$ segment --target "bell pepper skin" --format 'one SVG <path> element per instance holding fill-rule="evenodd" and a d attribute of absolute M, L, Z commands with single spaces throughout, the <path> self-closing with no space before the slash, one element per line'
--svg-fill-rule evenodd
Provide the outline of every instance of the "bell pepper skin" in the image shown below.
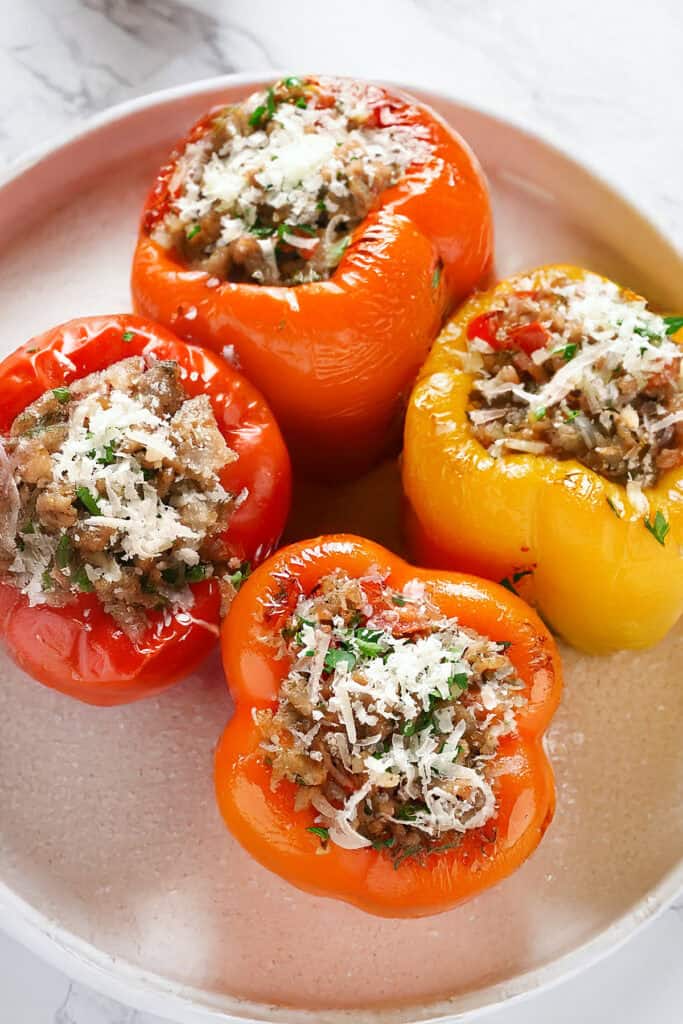
<path fill-rule="evenodd" d="M 551 820 L 555 801 L 552 773 L 541 740 L 560 699 L 561 665 L 552 637 L 531 609 L 499 585 L 458 574 L 416 569 L 373 542 L 347 535 L 333 535 L 294 544 L 281 550 L 253 574 L 240 591 L 222 628 L 223 661 L 236 710 L 218 746 L 215 767 L 216 794 L 224 821 L 235 837 L 261 864 L 303 890 L 352 903 L 364 911 L 386 917 L 415 917 L 442 912 L 488 888 L 518 868 L 537 846 Z M 507 653 L 525 684 L 529 703 L 518 715 L 518 733 L 502 738 L 497 757 L 514 756 L 520 770 L 500 775 L 497 786 L 498 809 L 494 820 L 467 835 L 458 848 L 428 858 L 421 864 L 408 860 L 395 869 L 389 857 L 373 849 L 347 850 L 330 843 L 321 856 L 318 838 L 305 830 L 315 822 L 313 809 L 294 811 L 294 784 L 285 781 L 272 791 L 271 774 L 259 748 L 261 737 L 252 719 L 253 708 L 275 708 L 281 680 L 288 672 L 286 660 L 277 660 L 263 635 L 275 632 L 302 592 L 309 592 L 323 576 L 338 568 L 361 578 L 374 566 L 389 574 L 388 585 L 397 589 L 413 578 L 424 582 L 431 600 L 448 616 L 457 616 L 460 622 L 484 635 L 512 643 Z"/>
<path fill-rule="evenodd" d="M 223 539 L 238 560 L 259 563 L 276 547 L 289 510 L 291 475 L 288 455 L 273 415 L 256 389 L 217 355 L 182 342 L 166 330 L 136 315 L 112 315 L 73 320 L 30 340 L 0 364 L 0 435 L 7 434 L 15 417 L 46 390 L 70 382 L 127 357 L 140 355 L 177 361 L 187 395 L 208 394 L 221 432 L 238 457 L 220 473 L 221 484 L 234 494 L 249 489 L 244 502 L 234 511 Z M 209 579 L 192 585 L 194 604 L 188 613 L 165 620 L 163 612 L 149 612 L 150 625 L 140 640 L 133 640 L 121 631 L 93 594 L 85 594 L 61 608 L 44 605 L 30 606 L 27 597 L 10 584 L 0 584 L 0 639 L 15 662 L 26 672 L 49 687 L 91 704 L 106 706 L 127 703 L 159 692 L 195 669 L 218 639 L 221 601 L 217 580 Z"/>
<path fill-rule="evenodd" d="M 399 443 L 403 414 L 410 387 L 449 309 L 487 276 L 492 261 L 492 220 L 487 187 L 477 161 L 465 142 L 432 111 L 406 96 L 372 85 L 369 101 L 381 120 L 390 116 L 392 123 L 415 126 L 433 144 L 433 155 L 426 163 L 409 168 L 399 183 L 383 192 L 376 207 L 357 228 L 341 261 L 328 280 L 289 287 L 223 282 L 187 268 L 150 238 L 149 232 L 168 206 L 170 181 L 179 152 L 211 130 L 211 115 L 201 119 L 161 171 L 146 204 L 132 270 L 132 290 L 135 309 L 166 325 L 183 338 L 217 350 L 232 344 L 246 376 L 261 390 L 273 408 L 296 463 L 317 476 L 351 476 L 368 468 Z M 341 79 L 309 79 L 333 94 L 343 84 Z"/>
<path fill-rule="evenodd" d="M 408 500 L 407 519 L 412 551 L 424 564 L 465 569 L 497 580 L 508 579 L 537 607 L 543 618 L 570 644 L 586 652 L 600 654 L 624 648 L 645 648 L 659 641 L 677 621 L 683 609 L 683 561 L 679 553 L 683 538 L 683 473 L 680 468 L 663 473 L 656 486 L 644 490 L 653 513 L 660 508 L 671 528 L 662 547 L 644 526 L 643 516 L 628 503 L 624 486 L 614 483 L 574 460 L 559 460 L 547 455 L 512 454 L 493 459 L 472 434 L 466 414 L 474 376 L 463 371 L 457 355 L 467 348 L 467 325 L 496 306 L 496 297 L 519 290 L 522 277 L 540 285 L 547 271 L 559 271 L 576 280 L 588 273 L 577 266 L 546 267 L 507 279 L 488 292 L 476 294 L 458 310 L 436 341 L 412 394 L 407 415 L 402 483 Z M 608 502 L 624 505 L 625 513 L 620 519 Z M 683 341 L 681 331 L 673 340 Z"/>

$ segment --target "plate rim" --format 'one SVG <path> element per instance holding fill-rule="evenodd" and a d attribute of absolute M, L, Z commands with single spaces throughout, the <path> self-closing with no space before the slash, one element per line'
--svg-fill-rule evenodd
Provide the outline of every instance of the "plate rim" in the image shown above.
<path fill-rule="evenodd" d="M 310 1022 L 314 1019 L 320 1023 L 352 1021 L 356 1024 L 377 1024 L 413 1020 L 428 1024 L 441 1024 L 475 1018 L 498 1007 L 514 1004 L 566 981 L 613 953 L 661 914 L 683 893 L 683 853 L 678 863 L 636 903 L 590 939 L 569 952 L 505 981 L 478 988 L 458 997 L 458 1004 L 472 1003 L 456 1010 L 449 999 L 425 1004 L 367 1010 L 295 1009 L 285 1006 L 277 1007 L 182 984 L 109 954 L 65 928 L 15 892 L 0 878 L 0 922 L 3 932 L 75 981 L 142 1011 L 174 1015 L 171 1019 L 187 1024 L 221 1020 L 225 1024 L 261 1024 L 265 1021 Z M 148 93 L 115 104 L 60 133 L 9 162 L 0 173 L 0 195 L 11 184 L 70 145 L 78 143 L 99 130 L 145 110 L 237 84 L 255 88 L 285 73 L 279 70 L 257 69 L 204 78 Z M 630 211 L 677 260 L 683 259 L 683 250 L 638 204 L 634 196 L 587 160 L 574 154 L 555 139 L 528 127 L 522 119 L 504 116 L 489 107 L 461 99 L 455 90 L 436 88 L 420 78 L 410 82 L 382 79 L 382 84 L 458 104 L 464 110 L 515 131 L 554 154 L 590 178 Z M 267 1015 L 251 1016 L 254 1011 Z"/>

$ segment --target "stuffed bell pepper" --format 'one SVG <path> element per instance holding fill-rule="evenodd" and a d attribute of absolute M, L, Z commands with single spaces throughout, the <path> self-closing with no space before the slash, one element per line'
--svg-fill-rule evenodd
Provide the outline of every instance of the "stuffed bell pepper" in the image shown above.
<path fill-rule="evenodd" d="M 236 598 L 222 630 L 223 660 L 236 709 L 217 750 L 215 777 L 218 802 L 229 830 L 258 861 L 302 889 L 353 903 L 365 911 L 389 917 L 419 916 L 443 911 L 487 888 L 519 867 L 539 843 L 554 811 L 554 785 L 541 740 L 559 700 L 562 672 L 553 639 L 532 610 L 499 585 L 463 575 L 416 569 L 371 541 L 340 535 L 302 542 L 281 550 L 251 576 Z"/>
<path fill-rule="evenodd" d="M 533 601 L 546 621 L 574 646 L 593 653 L 650 646 L 664 636 L 683 611 L 683 390 L 681 378 L 682 317 L 663 317 L 649 310 L 643 298 L 594 273 L 570 266 L 549 266 L 516 276 L 466 302 L 443 331 L 426 362 L 410 402 L 406 425 L 403 473 L 415 549 L 427 564 L 462 567 L 505 582 Z"/>
<path fill-rule="evenodd" d="M 258 392 L 218 356 L 187 344 L 138 316 L 121 315 L 74 320 L 31 340 L 0 365 L 0 637 L 18 666 L 44 684 L 93 704 L 114 705 L 156 693 L 195 668 L 218 638 L 220 617 L 250 565 L 264 559 L 277 544 L 289 507 L 290 471 L 287 452 L 274 419 Z"/>
<path fill-rule="evenodd" d="M 215 109 L 196 124 L 160 172 L 146 204 L 131 276 L 135 307 L 188 340 L 231 354 L 270 402 L 296 459 L 310 470 L 335 478 L 370 466 L 399 440 L 406 395 L 449 307 L 479 283 L 490 267 L 492 252 L 491 213 L 486 185 L 476 159 L 461 138 L 430 110 L 405 95 L 347 78 L 287 77 L 231 106 Z"/>

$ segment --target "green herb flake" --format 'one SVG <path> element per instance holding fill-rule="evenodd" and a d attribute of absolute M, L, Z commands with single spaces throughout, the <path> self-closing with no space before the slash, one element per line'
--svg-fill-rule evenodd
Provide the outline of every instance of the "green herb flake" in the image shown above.
<path fill-rule="evenodd" d="M 565 361 L 569 361 L 575 357 L 578 347 L 578 343 L 568 343 L 562 350 L 562 355 Z"/>
<path fill-rule="evenodd" d="M 181 575 L 180 570 L 176 567 L 170 567 L 165 569 L 161 570 L 161 576 L 165 582 L 172 586 L 178 584 Z"/>
<path fill-rule="evenodd" d="M 669 316 L 663 318 L 666 325 L 666 335 L 671 336 L 683 328 L 683 316 Z"/>
<path fill-rule="evenodd" d="M 660 545 L 664 546 L 666 537 L 670 530 L 670 525 L 661 510 L 657 510 L 653 522 L 647 516 L 644 520 L 644 524 L 646 528 Z"/>
<path fill-rule="evenodd" d="M 239 589 L 251 573 L 251 567 L 249 561 L 245 561 L 240 564 L 239 568 L 228 577 L 229 581 L 235 589 Z"/>
<path fill-rule="evenodd" d="M 76 487 L 76 494 L 78 499 L 88 512 L 89 512 L 94 516 L 101 515 L 101 511 L 97 499 L 87 487 L 83 486 Z"/>
<path fill-rule="evenodd" d="M 384 839 L 377 839 L 372 841 L 372 845 L 375 850 L 379 850 L 387 848 L 391 848 L 395 843 L 395 837 L 392 836 Z"/>
<path fill-rule="evenodd" d="M 60 538 L 56 549 L 55 560 L 59 569 L 65 569 L 69 564 L 71 558 L 72 550 L 71 542 L 69 537 L 65 532 Z"/>
<path fill-rule="evenodd" d="M 296 100 L 294 105 L 298 108 L 303 109 L 307 108 L 307 100 L 303 97 L 298 97 Z"/>
<path fill-rule="evenodd" d="M 201 229 L 201 224 L 196 223 L 186 231 L 186 239 L 189 241 L 193 239 L 196 235 L 200 233 Z"/>
<path fill-rule="evenodd" d="M 69 402 L 71 398 L 71 394 L 69 388 L 64 386 L 60 386 L 51 390 L 54 396 L 60 404 L 65 404 Z"/>
<path fill-rule="evenodd" d="M 248 120 L 249 127 L 258 127 L 260 124 L 262 119 L 266 113 L 266 107 L 263 105 L 259 105 L 254 110 Z"/>
<path fill-rule="evenodd" d="M 261 225 L 255 224 L 250 229 L 250 233 L 259 238 L 266 238 L 272 236 L 276 230 L 274 226 Z"/>
<path fill-rule="evenodd" d="M 97 458 L 97 463 L 104 466 L 113 464 L 115 461 L 115 452 L 118 446 L 116 441 L 113 441 L 105 445 L 103 449 L 103 453 L 101 457 Z"/>
<path fill-rule="evenodd" d="M 282 80 L 282 84 L 287 88 L 295 88 L 299 87 L 303 85 L 302 79 L 298 76 L 287 76 Z"/>
<path fill-rule="evenodd" d="M 611 497 L 607 497 L 606 501 L 608 505 L 613 512 L 618 518 L 622 518 L 623 512 L 619 508 L 615 502 Z"/>
<path fill-rule="evenodd" d="M 546 416 L 547 410 L 545 406 L 542 406 L 535 410 L 534 415 L 534 419 L 538 421 L 544 419 Z"/>
<path fill-rule="evenodd" d="M 406 598 L 402 595 L 398 593 L 393 593 L 391 597 L 392 603 L 397 606 L 402 607 L 406 605 Z"/>
<path fill-rule="evenodd" d="M 442 266 L 439 262 L 436 267 L 432 275 L 431 283 L 432 289 L 436 289 L 439 285 L 442 273 Z"/>
<path fill-rule="evenodd" d="M 576 409 L 567 414 L 565 418 L 565 423 L 570 423 L 574 421 L 579 414 L 581 410 Z"/>
<path fill-rule="evenodd" d="M 190 567 L 188 567 L 185 572 L 185 577 L 188 582 L 199 582 L 204 580 L 207 576 L 208 566 L 204 564 L 200 563 Z"/>
<path fill-rule="evenodd" d="M 41 580 L 43 590 L 46 591 L 53 589 L 54 581 L 49 571 L 46 570 L 42 575 Z"/>
<path fill-rule="evenodd" d="M 134 333 L 131 331 L 125 331 L 122 335 L 122 341 L 126 343 L 131 342 L 134 338 Z"/>
<path fill-rule="evenodd" d="M 329 839 L 329 831 L 327 828 L 316 826 L 310 826 L 306 828 L 306 831 L 311 833 L 316 836 L 320 839 L 321 843 L 326 844 Z"/>
<path fill-rule="evenodd" d="M 94 589 L 92 581 L 89 578 L 84 567 L 81 567 L 75 575 L 74 577 L 74 581 L 79 588 L 83 593 L 92 593 Z"/>
<path fill-rule="evenodd" d="M 456 673 L 450 677 L 448 681 L 448 685 L 452 695 L 454 692 L 454 688 L 462 692 L 468 688 L 469 682 L 469 676 L 465 673 Z"/>
<path fill-rule="evenodd" d="M 326 670 L 333 671 L 341 664 L 346 664 L 349 671 L 355 666 L 357 660 L 355 655 L 350 651 L 343 648 L 336 648 L 332 650 L 328 650 L 324 660 L 324 666 Z"/>
<path fill-rule="evenodd" d="M 35 534 L 35 526 L 32 520 L 28 520 L 21 528 L 21 533 L 26 535 L 27 534 Z"/>

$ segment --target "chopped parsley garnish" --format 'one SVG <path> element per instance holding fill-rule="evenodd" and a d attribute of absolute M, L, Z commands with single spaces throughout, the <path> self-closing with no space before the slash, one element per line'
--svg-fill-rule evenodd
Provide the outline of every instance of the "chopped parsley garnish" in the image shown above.
<path fill-rule="evenodd" d="M 295 102 L 295 106 L 301 109 L 305 109 L 307 106 L 307 100 L 303 97 L 298 97 Z"/>
<path fill-rule="evenodd" d="M 178 568 L 170 568 L 172 567 L 161 570 L 161 575 L 165 582 L 172 586 L 178 583 L 180 576 L 180 572 Z"/>
<path fill-rule="evenodd" d="M 469 684 L 469 676 L 465 673 L 456 673 L 450 677 L 448 681 L 449 690 L 453 693 L 453 688 L 460 691 L 466 690 Z"/>
<path fill-rule="evenodd" d="M 86 486 L 80 486 L 76 488 L 77 498 L 89 513 L 90 512 L 92 516 L 101 515 L 101 511 L 97 499 Z"/>
<path fill-rule="evenodd" d="M 198 582 L 203 581 L 206 577 L 208 567 L 204 564 L 201 563 L 187 568 L 185 572 L 185 577 L 188 582 Z"/>
<path fill-rule="evenodd" d="M 391 597 L 392 603 L 400 607 L 406 606 L 406 600 L 404 596 L 398 593 L 393 593 Z"/>
<path fill-rule="evenodd" d="M 682 329 L 683 329 L 683 316 L 669 316 L 663 318 L 666 325 L 666 335 L 670 336 Z"/>
<path fill-rule="evenodd" d="M 266 107 L 263 105 L 259 105 L 254 110 L 248 120 L 249 127 L 258 127 L 260 124 L 263 117 L 266 113 Z"/>
<path fill-rule="evenodd" d="M 186 237 L 188 241 L 193 239 L 201 230 L 201 225 L 196 222 L 186 233 Z"/>
<path fill-rule="evenodd" d="M 413 802 L 409 801 L 400 806 L 396 812 L 395 817 L 400 820 L 404 821 L 413 821 L 418 813 L 425 810 L 425 804 L 418 802 Z"/>
<path fill-rule="evenodd" d="M 382 638 L 382 632 L 364 628 L 356 628 L 354 636 L 360 654 L 370 658 L 381 656 L 386 652 L 385 646 L 380 642 Z"/>
<path fill-rule="evenodd" d="M 343 648 L 336 648 L 327 652 L 324 661 L 324 668 L 329 671 L 334 671 L 339 664 L 346 663 L 350 671 L 356 665 L 356 656 L 350 651 Z"/>
<path fill-rule="evenodd" d="M 22 534 L 35 534 L 35 526 L 32 520 L 29 520 L 22 526 L 21 531 Z"/>
<path fill-rule="evenodd" d="M 439 262 L 436 267 L 432 275 L 431 284 L 432 288 L 435 289 L 438 287 L 441 278 L 442 270 L 442 266 Z"/>
<path fill-rule="evenodd" d="M 298 76 L 286 76 L 282 81 L 283 85 L 288 88 L 296 88 L 303 85 L 302 79 Z"/>
<path fill-rule="evenodd" d="M 94 589 L 93 584 L 89 578 L 84 567 L 81 567 L 75 575 L 74 577 L 74 581 L 81 591 L 85 593 L 92 593 Z"/>
<path fill-rule="evenodd" d="M 576 409 L 569 412 L 565 418 L 565 423 L 569 423 L 573 422 L 580 413 L 580 409 Z"/>
<path fill-rule="evenodd" d="M 615 502 L 611 497 L 607 497 L 606 500 L 607 504 L 618 518 L 622 518 L 623 512 L 619 508 Z"/>
<path fill-rule="evenodd" d="M 386 848 L 391 848 L 395 843 L 395 837 L 391 836 L 384 839 L 380 839 L 372 840 L 372 845 L 375 850 L 380 850 Z"/>
<path fill-rule="evenodd" d="M 542 406 L 535 410 L 534 414 L 534 418 L 538 421 L 544 419 L 546 416 L 547 410 L 545 406 Z"/>
<path fill-rule="evenodd" d="M 134 333 L 131 331 L 125 331 L 122 335 L 122 340 L 127 343 L 132 341 L 134 337 Z"/>
<path fill-rule="evenodd" d="M 405 723 L 402 729 L 402 734 L 408 737 L 432 727 L 434 725 L 430 711 L 423 711 L 418 717 Z"/>
<path fill-rule="evenodd" d="M 112 465 L 115 461 L 115 452 L 118 446 L 116 440 L 104 445 L 103 451 L 103 455 L 96 460 L 99 465 Z"/>
<path fill-rule="evenodd" d="M 229 582 L 238 590 L 249 576 L 251 572 L 251 567 L 249 562 L 246 561 L 241 563 L 238 569 L 230 575 L 228 577 Z"/>
<path fill-rule="evenodd" d="M 322 843 L 326 843 L 329 839 L 329 831 L 327 828 L 316 826 L 310 826 L 305 829 L 320 839 Z"/>
<path fill-rule="evenodd" d="M 71 398 L 71 394 L 69 388 L 64 386 L 59 386 L 61 387 L 54 388 L 52 392 L 54 396 L 60 404 L 65 404 L 69 402 Z"/>
<path fill-rule="evenodd" d="M 670 530 L 670 525 L 661 510 L 657 510 L 653 522 L 648 516 L 644 520 L 644 524 L 646 528 L 660 545 L 664 546 L 666 537 Z"/>
<path fill-rule="evenodd" d="M 250 229 L 250 233 L 259 238 L 266 238 L 272 236 L 275 232 L 275 227 L 271 226 L 255 224 Z"/>
<path fill-rule="evenodd" d="M 553 354 L 561 354 L 565 361 L 570 361 L 576 354 L 578 347 L 578 343 L 568 343 L 568 344 L 553 351 Z"/>
<path fill-rule="evenodd" d="M 65 569 L 68 565 L 70 561 L 72 552 L 72 547 L 70 539 L 68 535 L 65 532 L 60 538 L 56 549 L 55 560 L 58 568 Z"/>
<path fill-rule="evenodd" d="M 52 589 L 54 585 L 54 582 L 50 573 L 46 570 L 42 575 L 41 579 L 42 587 L 43 591 L 48 591 Z"/>

